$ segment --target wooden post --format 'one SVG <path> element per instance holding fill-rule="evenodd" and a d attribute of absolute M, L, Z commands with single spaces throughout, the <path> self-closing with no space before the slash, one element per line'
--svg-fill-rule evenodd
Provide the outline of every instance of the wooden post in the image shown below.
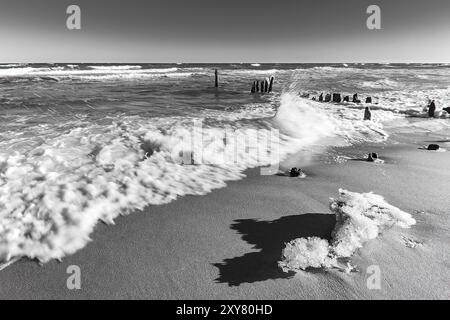
<path fill-rule="evenodd" d="M 268 92 L 272 92 L 272 90 L 274 78 L 275 77 L 271 76 L 270 79 L 269 85 Z"/>
<path fill-rule="evenodd" d="M 256 83 L 256 92 L 259 92 L 259 80 L 257 80 Z"/>
<path fill-rule="evenodd" d="M 253 81 L 253 83 L 251 89 L 251 93 L 255 93 L 256 91 L 256 81 Z"/>
<path fill-rule="evenodd" d="M 218 71 L 219 70 L 215 69 L 215 87 L 218 88 Z"/>

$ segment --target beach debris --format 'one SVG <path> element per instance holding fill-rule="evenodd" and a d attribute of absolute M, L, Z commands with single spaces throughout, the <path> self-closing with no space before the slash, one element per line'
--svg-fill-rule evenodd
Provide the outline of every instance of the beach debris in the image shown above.
<path fill-rule="evenodd" d="M 218 79 L 218 71 L 219 70 L 215 69 L 215 88 L 218 88 L 219 84 Z"/>
<path fill-rule="evenodd" d="M 409 248 L 417 248 L 415 247 L 419 246 L 423 245 L 423 243 L 408 237 L 402 235 L 402 239 L 404 243 L 405 246 Z"/>
<path fill-rule="evenodd" d="M 349 102 L 350 100 L 349 96 L 345 96 L 343 99 L 343 102 Z"/>
<path fill-rule="evenodd" d="M 362 101 L 358 99 L 358 95 L 356 92 L 353 96 L 352 102 L 355 103 L 359 103 Z"/>
<path fill-rule="evenodd" d="M 356 250 L 362 247 L 368 241 L 374 239 L 385 229 L 395 226 L 407 229 L 416 223 L 411 215 L 387 203 L 382 196 L 371 193 L 360 193 L 352 192 L 339 188 L 339 198 L 330 200 L 330 209 L 336 216 L 336 223 L 330 241 L 317 237 L 299 238 L 287 243 L 282 252 L 282 260 L 277 263 L 284 272 L 299 272 L 311 268 L 335 268 L 345 271 L 345 269 L 339 265 L 338 261 L 352 256 Z"/>
<path fill-rule="evenodd" d="M 364 114 L 364 120 L 371 120 L 371 111 L 369 107 L 365 107 Z"/>
<path fill-rule="evenodd" d="M 427 150 L 434 151 L 441 149 L 439 148 L 441 147 L 437 144 L 429 144 L 427 148 Z"/>
<path fill-rule="evenodd" d="M 366 97 L 365 103 L 372 103 L 372 97 L 368 96 L 369 97 Z"/>
<path fill-rule="evenodd" d="M 309 98 L 310 96 L 310 94 L 308 93 L 303 93 L 301 96 L 301 98 Z"/>
<path fill-rule="evenodd" d="M 368 156 L 367 161 L 372 162 L 374 162 L 379 159 L 378 156 L 378 154 L 376 153 L 369 153 Z"/>
<path fill-rule="evenodd" d="M 331 94 L 327 93 L 325 96 L 324 102 L 330 102 L 331 100 Z"/>
<path fill-rule="evenodd" d="M 338 103 L 340 103 L 342 101 L 341 98 L 341 94 L 337 93 L 333 93 L 333 102 Z"/>
<path fill-rule="evenodd" d="M 428 116 L 430 117 L 434 117 L 435 115 L 436 108 L 435 103 L 435 102 L 433 99 L 428 106 Z"/>
<path fill-rule="evenodd" d="M 292 177 L 298 177 L 302 178 L 307 176 L 306 175 L 302 169 L 299 169 L 295 167 L 294 167 L 289 170 L 289 176 Z"/>
<path fill-rule="evenodd" d="M 319 96 L 319 102 L 323 102 L 323 94 L 322 92 Z"/>

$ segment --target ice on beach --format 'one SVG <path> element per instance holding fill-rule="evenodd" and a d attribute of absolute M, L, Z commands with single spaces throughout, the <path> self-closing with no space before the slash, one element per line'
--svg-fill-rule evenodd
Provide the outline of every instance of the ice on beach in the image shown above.
<path fill-rule="evenodd" d="M 330 253 L 330 245 L 327 240 L 316 237 L 309 237 L 307 238 L 299 238 L 287 243 L 285 248 L 283 251 L 283 260 L 279 264 L 282 270 L 286 272 L 304 270 L 310 267 L 314 268 L 331 267 L 336 264 L 335 258 Z"/>
<path fill-rule="evenodd" d="M 408 228 L 416 223 L 410 214 L 402 211 L 386 202 L 382 196 L 371 193 L 356 193 L 341 189 L 339 191 L 340 196 L 336 199 L 331 199 L 330 204 L 330 208 L 336 216 L 336 225 L 332 233 L 332 238 L 330 242 L 326 240 L 314 237 L 310 238 L 302 238 L 296 239 L 286 244 L 282 254 L 282 260 L 278 263 L 284 272 L 304 270 L 308 268 L 323 268 L 338 267 L 337 263 L 337 259 L 351 257 L 357 249 L 363 247 L 364 243 L 377 237 L 382 230 L 395 226 L 403 228 Z"/>

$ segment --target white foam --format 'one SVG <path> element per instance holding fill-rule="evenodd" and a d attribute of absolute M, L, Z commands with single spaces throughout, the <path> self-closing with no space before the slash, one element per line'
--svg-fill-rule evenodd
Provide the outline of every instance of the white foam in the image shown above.
<path fill-rule="evenodd" d="M 357 249 L 361 248 L 365 242 L 376 238 L 382 230 L 395 226 L 403 228 L 408 228 L 417 222 L 410 215 L 387 203 L 382 196 L 371 193 L 359 193 L 351 192 L 341 189 L 339 190 L 340 196 L 338 199 L 331 199 L 330 207 L 336 216 L 336 225 L 332 234 L 332 238 L 331 242 L 313 237 L 296 239 L 288 243 L 283 251 L 283 259 L 279 262 L 279 266 L 286 272 L 293 271 L 297 272 L 311 267 L 316 268 L 322 267 L 326 268 L 333 267 L 338 267 L 338 258 L 350 258 Z"/>
<path fill-rule="evenodd" d="M 96 70 L 132 70 L 141 69 L 142 67 L 138 65 L 119 65 L 115 66 L 111 65 L 112 66 L 89 66 L 89 68 Z"/>
<path fill-rule="evenodd" d="M 167 203 L 185 195 L 203 195 L 214 189 L 224 187 L 227 181 L 243 178 L 243 171 L 248 168 L 278 163 L 282 157 L 292 150 L 292 138 L 274 135 L 270 128 L 232 123 L 228 128 L 206 126 L 202 128 L 191 126 L 194 119 L 174 118 L 151 119 L 121 115 L 113 119 L 110 125 L 94 125 L 87 122 L 69 132 L 56 134 L 50 131 L 44 142 L 15 146 L 14 138 L 0 143 L 0 260 L 23 256 L 46 262 L 52 259 L 59 259 L 84 247 L 98 220 L 110 223 L 118 216 L 147 206 Z M 196 165 L 189 165 L 192 158 Z M 42 129 L 42 137 L 46 134 Z M 37 128 L 27 128 L 32 131 Z"/>
<path fill-rule="evenodd" d="M 52 125 L 30 124 L 20 127 L 20 131 L 9 130 L 9 139 L 0 140 L 0 261 L 22 256 L 38 259 L 43 262 L 53 259 L 59 259 L 84 247 L 98 221 L 112 223 L 116 217 L 147 206 L 167 203 L 185 195 L 203 195 L 214 189 L 225 187 L 227 181 L 242 179 L 244 169 L 276 164 L 288 154 L 296 152 L 313 144 L 321 144 L 323 139 L 335 136 L 359 136 L 358 130 L 366 129 L 373 132 L 369 124 L 351 125 L 349 131 L 341 123 L 349 124 L 361 121 L 352 119 L 342 120 L 339 114 L 330 112 L 290 93 L 284 93 L 281 98 L 281 104 L 275 117 L 270 118 L 274 111 L 270 106 L 247 105 L 247 108 L 224 112 L 212 110 L 204 111 L 199 118 L 188 117 L 150 118 L 138 116 L 117 115 L 104 117 L 100 126 L 87 118 L 72 119 L 71 122 Z M 203 128 L 192 124 L 205 119 Z M 17 121 L 26 122 L 27 118 L 18 118 Z M 363 133 L 364 140 L 371 136 Z M 195 165 L 189 165 L 193 159 Z"/>
<path fill-rule="evenodd" d="M 67 69 L 62 67 L 46 68 L 37 68 L 33 67 L 15 68 L 0 69 L 0 77 L 23 76 L 28 76 L 32 77 L 37 76 L 48 76 L 87 79 L 96 77 L 101 80 L 108 78 L 119 78 L 152 77 L 164 75 L 174 75 L 179 69 L 174 67 L 172 68 L 159 68 L 143 69 L 139 66 L 134 67 L 132 66 L 92 66 L 91 69 L 86 70 L 74 69 L 75 68 Z M 178 75 L 184 75 L 181 71 Z M 188 71 L 188 75 L 193 74 Z"/>

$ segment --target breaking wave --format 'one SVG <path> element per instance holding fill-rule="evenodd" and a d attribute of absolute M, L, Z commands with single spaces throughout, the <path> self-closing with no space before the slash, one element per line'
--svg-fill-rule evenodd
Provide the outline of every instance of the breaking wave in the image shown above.
<path fill-rule="evenodd" d="M 165 204 L 185 195 L 203 195 L 215 189 L 225 187 L 227 181 L 243 179 L 245 169 L 263 166 L 275 166 L 290 153 L 296 152 L 314 144 L 331 143 L 324 138 L 334 137 L 350 143 L 364 139 L 381 138 L 383 134 L 378 124 L 371 124 L 323 109 L 291 93 L 283 93 L 277 113 L 269 107 L 259 107 L 252 104 L 243 109 L 230 112 L 206 110 L 197 117 L 154 117 L 118 115 L 106 117 L 100 124 L 80 118 L 71 130 L 58 131 L 58 125 L 44 125 L 37 123 L 21 128 L 21 132 L 0 141 L 0 261 L 8 261 L 13 258 L 23 256 L 46 262 L 52 259 L 60 259 L 85 247 L 96 224 L 100 221 L 111 224 L 117 216 L 140 210 L 149 205 Z M 37 138 L 34 132 L 41 132 Z"/>

